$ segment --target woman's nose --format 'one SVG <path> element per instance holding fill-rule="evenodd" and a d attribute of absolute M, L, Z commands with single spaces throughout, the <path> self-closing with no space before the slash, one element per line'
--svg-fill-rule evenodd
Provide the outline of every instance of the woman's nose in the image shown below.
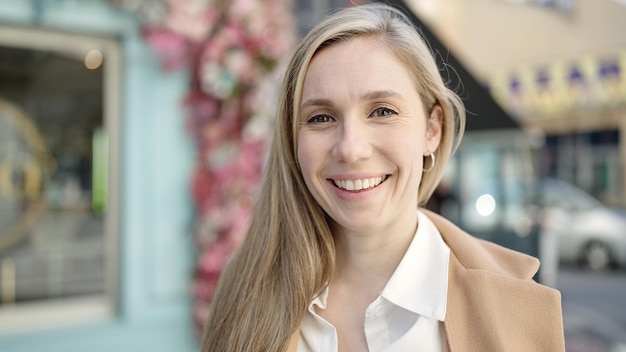
<path fill-rule="evenodd" d="M 343 122 L 341 127 L 337 132 L 337 138 L 333 150 L 333 156 L 338 161 L 348 163 L 355 163 L 370 158 L 373 152 L 373 148 L 371 142 L 371 133 L 363 123 Z"/>

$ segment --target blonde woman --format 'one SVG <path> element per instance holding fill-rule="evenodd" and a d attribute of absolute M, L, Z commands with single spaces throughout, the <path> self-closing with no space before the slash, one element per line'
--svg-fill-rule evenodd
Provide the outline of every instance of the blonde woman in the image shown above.
<path fill-rule="evenodd" d="M 420 208 L 428 199 L 441 178 L 446 163 L 461 137 L 464 127 L 464 108 L 458 97 L 445 86 L 427 45 L 403 14 L 386 5 L 366 5 L 340 10 L 314 28 L 299 44 L 288 66 L 281 92 L 276 128 L 265 177 L 247 237 L 222 274 L 206 327 L 202 351 L 323 351 L 564 351 L 564 345 L 559 292 L 533 282 L 539 264 L 536 259 L 472 237 L 443 218 Z"/>

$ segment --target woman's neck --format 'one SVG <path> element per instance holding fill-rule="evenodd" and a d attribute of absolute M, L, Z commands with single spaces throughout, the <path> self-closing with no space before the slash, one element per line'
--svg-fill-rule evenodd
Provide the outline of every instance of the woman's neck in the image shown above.
<path fill-rule="evenodd" d="M 414 218 L 396 222 L 393 227 L 369 233 L 355 233 L 339 229 L 335 232 L 336 260 L 334 275 L 331 284 L 340 284 L 346 288 L 358 290 L 371 290 L 378 293 L 382 290 L 403 257 L 417 229 L 417 213 Z"/>

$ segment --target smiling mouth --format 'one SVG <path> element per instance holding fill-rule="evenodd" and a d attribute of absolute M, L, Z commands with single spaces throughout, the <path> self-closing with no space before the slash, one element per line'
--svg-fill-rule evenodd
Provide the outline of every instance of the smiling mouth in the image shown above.
<path fill-rule="evenodd" d="M 358 192 L 374 188 L 378 186 L 384 182 L 388 178 L 388 174 L 383 176 L 354 180 L 331 180 L 335 186 L 341 189 L 352 192 Z"/>

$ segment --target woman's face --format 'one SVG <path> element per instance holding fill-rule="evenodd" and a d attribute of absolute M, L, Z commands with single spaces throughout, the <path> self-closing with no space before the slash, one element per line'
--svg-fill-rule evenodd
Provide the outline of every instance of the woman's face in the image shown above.
<path fill-rule="evenodd" d="M 305 77 L 300 108 L 298 138 L 298 160 L 306 185 L 316 200 L 334 222 L 333 230 L 357 233 L 385 232 L 415 225 L 419 185 L 421 181 L 424 156 L 429 155 L 438 145 L 441 132 L 440 109 L 432 119 L 427 119 L 421 99 L 409 72 L 404 65 L 387 46 L 373 38 L 366 37 L 335 44 L 318 52 L 311 62 Z"/>

